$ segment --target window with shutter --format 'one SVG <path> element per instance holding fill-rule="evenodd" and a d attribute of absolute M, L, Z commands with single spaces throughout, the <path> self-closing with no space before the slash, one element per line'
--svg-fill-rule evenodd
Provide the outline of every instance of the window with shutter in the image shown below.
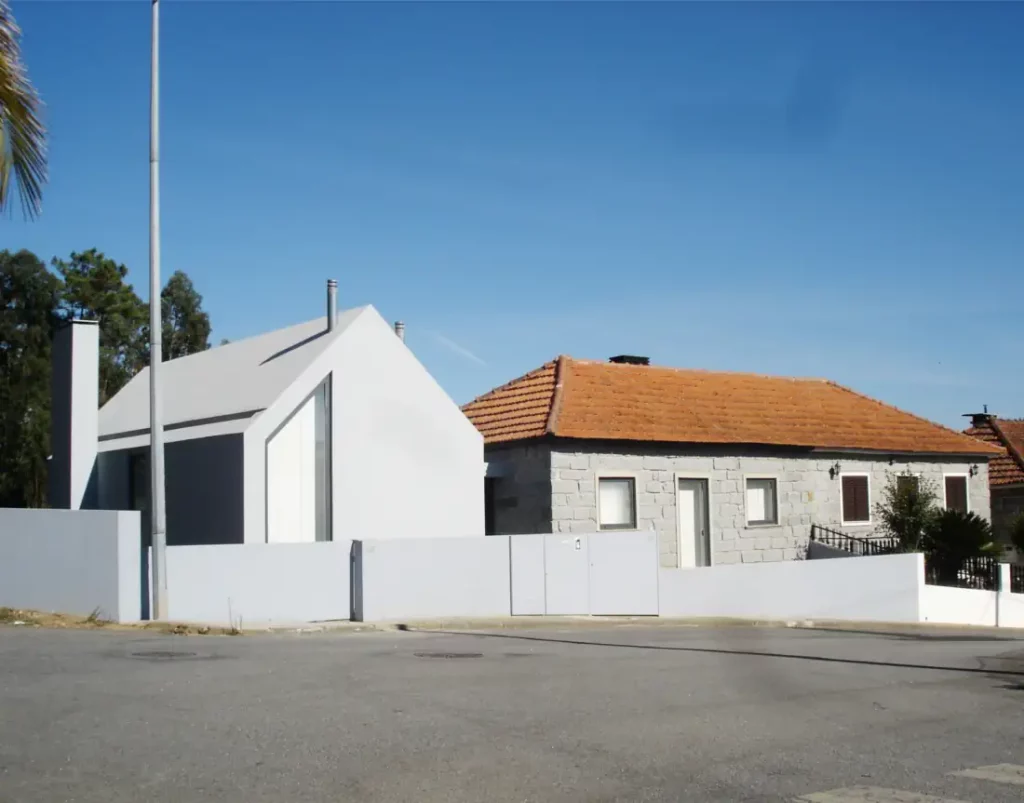
<path fill-rule="evenodd" d="M 843 475 L 841 482 L 842 504 L 842 524 L 870 523 L 869 481 L 867 475 Z"/>
<path fill-rule="evenodd" d="M 945 488 L 945 505 L 947 509 L 954 510 L 963 513 L 968 513 L 968 501 L 967 476 L 947 476 L 944 478 Z"/>

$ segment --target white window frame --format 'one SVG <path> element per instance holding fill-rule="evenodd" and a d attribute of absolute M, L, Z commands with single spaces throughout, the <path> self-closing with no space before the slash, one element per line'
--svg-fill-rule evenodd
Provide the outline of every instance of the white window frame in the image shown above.
<path fill-rule="evenodd" d="M 742 483 L 742 491 L 745 528 L 771 528 L 781 526 L 780 493 L 780 478 L 778 474 L 762 473 L 743 474 Z M 751 522 L 749 518 L 749 511 L 747 505 L 747 480 L 774 480 L 775 510 L 775 522 Z"/>
<path fill-rule="evenodd" d="M 637 472 L 625 472 L 603 471 L 596 474 L 594 483 L 596 520 L 597 530 L 601 532 L 605 531 L 612 532 L 634 532 L 640 530 L 639 509 L 639 477 Z M 600 484 L 602 479 L 629 479 L 633 481 L 633 527 L 606 527 L 602 525 L 602 521 L 600 505 Z"/>
<path fill-rule="evenodd" d="M 840 522 L 842 526 L 870 526 L 873 524 L 872 503 L 872 478 L 870 472 L 841 472 L 839 477 L 840 487 Z M 867 477 L 868 511 L 868 519 L 864 521 L 847 521 L 845 518 L 845 507 L 842 480 L 846 477 Z"/>
<path fill-rule="evenodd" d="M 965 497 L 967 513 L 971 513 L 970 494 L 970 474 L 966 472 L 944 472 L 942 475 L 942 495 L 943 509 L 949 509 L 947 502 L 946 477 L 962 477 L 965 481 Z"/>

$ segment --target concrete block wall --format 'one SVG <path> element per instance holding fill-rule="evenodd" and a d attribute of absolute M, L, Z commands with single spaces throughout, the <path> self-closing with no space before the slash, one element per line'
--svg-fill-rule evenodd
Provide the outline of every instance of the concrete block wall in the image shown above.
<path fill-rule="evenodd" d="M 695 447 L 684 453 L 669 448 L 628 444 L 629 451 L 611 452 L 608 444 L 578 445 L 569 449 L 557 445 L 551 450 L 552 524 L 555 532 L 587 532 L 597 529 L 596 479 L 603 473 L 629 473 L 636 478 L 638 529 L 658 531 L 661 566 L 678 567 L 678 526 L 676 516 L 676 482 L 683 475 L 709 479 L 710 534 L 713 564 L 750 563 L 800 559 L 805 556 L 811 524 L 831 525 L 852 535 L 870 535 L 875 533 L 875 524 L 841 525 L 841 480 L 829 478 L 829 469 L 838 461 L 843 473 L 868 473 L 872 519 L 889 475 L 909 471 L 935 482 L 941 504 L 943 473 L 965 473 L 976 462 L 910 461 L 865 458 L 780 450 L 741 454 L 726 448 Z M 768 476 L 777 479 L 778 525 L 748 526 L 745 519 L 745 480 L 748 475 Z M 990 518 L 987 464 L 978 460 L 978 474 L 967 479 L 970 511 Z"/>

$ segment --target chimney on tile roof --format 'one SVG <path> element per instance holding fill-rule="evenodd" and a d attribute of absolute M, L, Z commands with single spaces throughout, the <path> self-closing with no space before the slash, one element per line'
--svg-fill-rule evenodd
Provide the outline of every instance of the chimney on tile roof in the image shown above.
<path fill-rule="evenodd" d="M 991 419 L 996 417 L 988 413 L 987 404 L 983 406 L 983 412 L 977 413 L 964 414 L 964 417 L 969 417 L 971 420 L 971 426 L 975 428 L 979 427 L 983 427 L 987 425 Z"/>
<path fill-rule="evenodd" d="M 400 321 L 396 321 L 394 324 L 394 331 L 399 340 L 404 343 L 405 339 L 405 326 L 404 322 Z"/>
<path fill-rule="evenodd" d="M 650 364 L 650 358 L 645 356 L 627 355 L 619 355 L 609 358 L 609 363 L 647 366 Z"/>
<path fill-rule="evenodd" d="M 335 328 L 337 317 L 337 282 L 333 279 L 327 279 L 327 330 L 331 331 Z"/>

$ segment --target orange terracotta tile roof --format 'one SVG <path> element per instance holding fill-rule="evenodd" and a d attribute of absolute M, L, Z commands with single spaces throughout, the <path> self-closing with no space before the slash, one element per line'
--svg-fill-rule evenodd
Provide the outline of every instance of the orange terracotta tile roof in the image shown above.
<path fill-rule="evenodd" d="M 718 444 L 765 444 L 814 448 L 860 449 L 902 453 L 929 453 L 985 456 L 999 454 L 995 447 L 872 399 L 830 381 L 609 363 L 561 357 L 472 401 L 462 409 L 490 444 L 552 436 L 560 438 Z"/>
<path fill-rule="evenodd" d="M 989 485 L 995 487 L 1024 483 L 1024 419 L 1001 419 L 993 416 L 988 419 L 987 423 L 969 428 L 966 432 L 969 435 L 999 448 L 1001 454 L 989 460 Z"/>

